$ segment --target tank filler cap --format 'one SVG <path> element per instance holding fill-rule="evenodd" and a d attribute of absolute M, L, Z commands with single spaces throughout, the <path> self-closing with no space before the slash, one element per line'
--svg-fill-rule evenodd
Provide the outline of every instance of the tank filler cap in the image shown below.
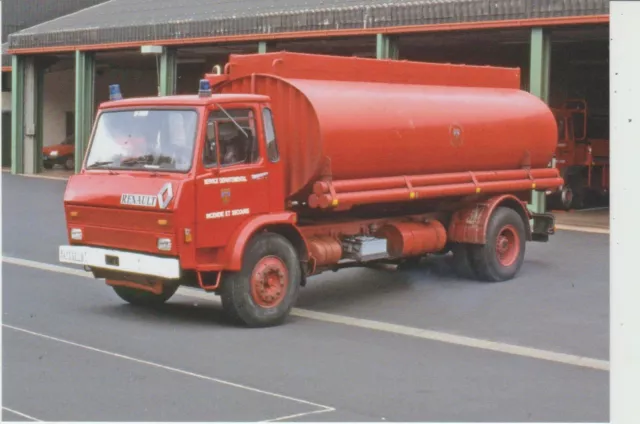
<path fill-rule="evenodd" d="M 202 79 L 200 80 L 199 89 L 199 97 L 211 97 L 212 94 L 210 84 L 208 80 L 206 79 Z"/>

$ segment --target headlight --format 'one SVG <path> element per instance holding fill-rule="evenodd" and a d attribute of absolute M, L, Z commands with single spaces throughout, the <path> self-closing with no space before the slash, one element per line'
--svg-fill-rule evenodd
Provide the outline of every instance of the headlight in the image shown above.
<path fill-rule="evenodd" d="M 82 230 L 81 229 L 73 228 L 75 229 L 71 229 L 71 239 L 76 240 L 82 240 L 83 236 Z"/>
<path fill-rule="evenodd" d="M 171 239 L 167 238 L 159 238 L 157 242 L 157 246 L 158 250 L 166 251 L 170 251 L 172 246 L 171 241 Z"/>
<path fill-rule="evenodd" d="M 50 154 L 51 157 L 55 157 L 58 156 L 58 151 L 52 151 Z"/>

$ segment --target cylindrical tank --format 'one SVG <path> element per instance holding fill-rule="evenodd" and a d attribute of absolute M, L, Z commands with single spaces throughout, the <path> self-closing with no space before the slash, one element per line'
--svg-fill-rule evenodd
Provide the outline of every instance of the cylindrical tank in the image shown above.
<path fill-rule="evenodd" d="M 518 89 L 461 87 L 390 83 L 292 79 L 269 75 L 242 76 L 236 79 L 231 79 L 216 88 L 216 92 L 265 94 L 271 98 L 277 139 L 285 169 L 285 186 L 288 197 L 308 194 L 313 183 L 323 176 L 337 180 L 479 171 L 515 170 L 524 167 L 545 168 L 551 159 L 557 143 L 557 125 L 551 110 L 539 98 Z"/>

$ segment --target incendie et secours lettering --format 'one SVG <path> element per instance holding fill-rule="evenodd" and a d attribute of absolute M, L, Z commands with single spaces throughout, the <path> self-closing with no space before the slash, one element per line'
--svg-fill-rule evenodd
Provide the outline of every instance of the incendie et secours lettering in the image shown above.
<path fill-rule="evenodd" d="M 235 209 L 231 210 L 219 211 L 208 213 L 205 216 L 206 219 L 217 219 L 230 217 L 237 216 L 250 215 L 250 208 L 244 208 L 242 209 Z"/>

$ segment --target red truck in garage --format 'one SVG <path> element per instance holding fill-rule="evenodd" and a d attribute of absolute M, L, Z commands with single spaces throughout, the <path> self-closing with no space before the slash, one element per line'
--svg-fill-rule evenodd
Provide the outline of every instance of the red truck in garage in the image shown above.
<path fill-rule="evenodd" d="M 590 119 L 586 101 L 581 99 L 572 99 L 564 102 L 560 108 L 552 109 L 556 117 L 558 126 L 558 144 L 555 156 L 555 164 L 565 182 L 562 188 L 549 196 L 550 206 L 556 206 L 565 210 L 581 208 L 600 201 L 608 201 L 609 187 L 609 153 L 610 149 L 608 137 L 597 138 L 607 132 L 608 122 L 602 123 L 602 119 L 596 120 L 592 115 Z M 596 132 L 596 137 L 591 135 Z"/>
<path fill-rule="evenodd" d="M 201 80 L 198 94 L 161 97 L 123 99 L 118 86 L 111 86 L 113 99 L 100 105 L 81 172 L 69 179 L 64 198 L 69 244 L 59 248 L 60 262 L 82 265 L 110 285 L 123 300 L 138 305 L 156 305 L 167 301 L 180 286 L 190 286 L 220 295 L 224 311 L 238 323 L 254 327 L 283 324 L 309 276 L 340 268 L 384 263 L 401 264 L 432 254 L 452 252 L 456 270 L 485 282 L 512 280 L 523 264 L 526 241 L 547 241 L 554 230 L 553 214 L 531 212 L 527 205 L 534 191 L 556 190 L 564 184 L 557 169 L 548 167 L 557 145 L 557 123 L 550 109 L 536 97 L 520 89 L 520 71 L 513 69 L 281 53 L 232 55 L 224 70 Z"/>

